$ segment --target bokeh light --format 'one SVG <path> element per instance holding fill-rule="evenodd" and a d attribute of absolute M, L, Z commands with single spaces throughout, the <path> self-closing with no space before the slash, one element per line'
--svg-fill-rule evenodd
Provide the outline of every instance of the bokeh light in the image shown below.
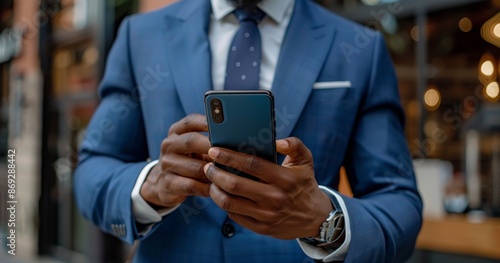
<path fill-rule="evenodd" d="M 434 87 L 430 87 L 426 92 L 424 96 L 424 100 L 426 108 L 430 111 L 434 111 L 438 109 L 440 105 L 441 101 L 441 95 L 439 91 Z"/>
<path fill-rule="evenodd" d="M 485 87 L 485 94 L 488 99 L 493 102 L 497 101 L 499 98 L 500 92 L 500 88 L 498 82 L 492 82 Z"/>
<path fill-rule="evenodd" d="M 459 27 L 461 31 L 465 32 L 469 32 L 471 31 L 473 26 L 472 21 L 467 17 L 463 17 L 459 22 Z"/>
<path fill-rule="evenodd" d="M 485 75 L 486 76 L 492 76 L 495 71 L 493 62 L 489 60 L 487 60 L 481 64 L 481 73 Z"/>

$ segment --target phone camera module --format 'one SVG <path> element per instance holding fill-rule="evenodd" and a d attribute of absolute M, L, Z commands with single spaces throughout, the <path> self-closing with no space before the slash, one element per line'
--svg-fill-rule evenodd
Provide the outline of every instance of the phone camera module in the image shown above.
<path fill-rule="evenodd" d="M 210 103 L 212 116 L 212 120 L 216 123 L 221 123 L 224 121 L 224 117 L 222 104 L 220 100 L 216 99 L 212 99 Z"/>

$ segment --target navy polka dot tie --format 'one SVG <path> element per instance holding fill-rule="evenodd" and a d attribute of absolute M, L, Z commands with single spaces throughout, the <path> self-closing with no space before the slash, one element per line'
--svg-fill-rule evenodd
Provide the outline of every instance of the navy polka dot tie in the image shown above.
<path fill-rule="evenodd" d="M 240 28 L 237 32 L 233 40 L 229 50 L 224 89 L 229 90 L 255 90 L 259 89 L 261 54 L 261 39 L 259 30 L 257 26 L 260 21 L 264 18 L 265 13 L 259 9 L 252 10 L 236 9 L 234 13 L 240 22 Z"/>

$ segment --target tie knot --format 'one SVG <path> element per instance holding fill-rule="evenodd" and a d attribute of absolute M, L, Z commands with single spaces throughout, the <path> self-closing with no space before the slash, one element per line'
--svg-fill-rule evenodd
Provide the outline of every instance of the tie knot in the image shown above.
<path fill-rule="evenodd" d="M 265 13 L 261 10 L 258 8 L 256 8 L 251 10 L 245 9 L 238 9 L 234 10 L 234 13 L 239 21 L 241 22 L 245 21 L 249 21 L 253 22 L 257 24 L 265 17 Z"/>

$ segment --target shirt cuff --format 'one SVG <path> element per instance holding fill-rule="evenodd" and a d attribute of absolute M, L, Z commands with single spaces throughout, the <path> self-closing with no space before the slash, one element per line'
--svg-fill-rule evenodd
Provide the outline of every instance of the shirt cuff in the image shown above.
<path fill-rule="evenodd" d="M 156 210 L 149 205 L 142 197 L 140 193 L 141 188 L 148 175 L 150 171 L 158 162 L 158 159 L 147 164 L 141 171 L 137 179 L 134 187 L 131 194 L 132 204 L 132 212 L 136 222 L 145 225 L 157 223 L 161 221 L 163 216 L 165 216 L 171 213 L 177 209 L 180 205 L 180 204 L 174 207 L 158 210 Z M 147 232 L 152 228 L 147 226 L 146 231 L 140 231 L 143 232 Z"/>
<path fill-rule="evenodd" d="M 345 227 L 346 234 L 344 242 L 339 248 L 330 254 L 323 249 L 306 243 L 297 238 L 299 244 L 302 249 L 307 256 L 316 260 L 323 260 L 323 262 L 339 261 L 343 261 L 347 254 L 350 245 L 351 239 L 351 232 L 349 215 L 344 201 L 340 195 L 334 191 L 328 188 L 323 186 L 319 186 L 322 191 L 329 195 L 331 195 L 337 199 L 341 207 L 342 211 L 344 215 Z"/>

